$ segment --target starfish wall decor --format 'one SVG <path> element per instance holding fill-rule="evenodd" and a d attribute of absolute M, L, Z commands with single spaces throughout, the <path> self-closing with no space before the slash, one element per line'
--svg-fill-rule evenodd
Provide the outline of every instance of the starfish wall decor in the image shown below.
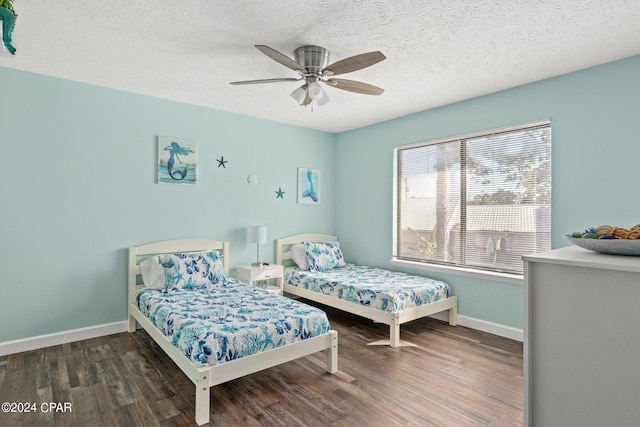
<path fill-rule="evenodd" d="M 226 164 L 228 161 L 223 159 L 225 158 L 222 155 L 221 158 L 216 160 L 218 163 L 218 168 L 222 167 L 226 169 Z"/>

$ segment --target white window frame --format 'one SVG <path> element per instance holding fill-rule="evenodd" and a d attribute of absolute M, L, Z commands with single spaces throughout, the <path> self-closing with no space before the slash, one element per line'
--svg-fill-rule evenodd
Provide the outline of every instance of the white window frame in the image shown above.
<path fill-rule="evenodd" d="M 448 137 L 395 146 L 393 152 L 393 171 L 392 234 L 392 255 L 391 264 L 398 267 L 409 268 L 438 273 L 444 273 L 514 284 L 523 284 L 523 274 L 504 273 L 493 271 L 435 263 L 431 263 L 427 261 L 414 261 L 397 258 L 398 236 L 398 166 L 398 154 L 400 150 L 414 148 L 479 137 L 487 135 L 520 130 L 540 126 L 551 125 L 551 119 L 545 119 L 526 123 Z"/>

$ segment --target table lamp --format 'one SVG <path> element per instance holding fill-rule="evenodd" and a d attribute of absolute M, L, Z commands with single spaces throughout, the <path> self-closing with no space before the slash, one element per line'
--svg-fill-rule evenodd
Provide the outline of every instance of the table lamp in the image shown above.
<path fill-rule="evenodd" d="M 254 266 L 261 266 L 264 264 L 259 261 L 259 248 L 260 244 L 266 243 L 267 239 L 267 226 L 251 226 L 249 230 L 249 243 L 257 243 L 257 255 L 256 262 L 251 264 Z"/>

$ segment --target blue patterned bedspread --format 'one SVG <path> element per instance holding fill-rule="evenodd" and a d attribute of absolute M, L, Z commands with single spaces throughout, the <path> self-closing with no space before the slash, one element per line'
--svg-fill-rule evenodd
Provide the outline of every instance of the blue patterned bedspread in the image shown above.
<path fill-rule="evenodd" d="M 329 332 L 330 327 L 326 314 L 321 310 L 291 299 L 273 294 L 265 290 L 233 280 L 228 279 L 225 283 L 213 286 L 209 290 L 169 292 L 145 288 L 138 291 L 136 295 L 136 306 L 197 366 L 214 365 L 285 345 Z"/>
<path fill-rule="evenodd" d="M 373 308 L 387 312 L 400 312 L 406 309 L 438 301 L 447 298 L 451 295 L 449 286 L 443 282 L 420 276 L 416 276 L 372 267 L 352 264 L 346 264 L 348 266 L 324 271 L 313 271 L 290 268 L 285 269 L 285 283 Z"/>

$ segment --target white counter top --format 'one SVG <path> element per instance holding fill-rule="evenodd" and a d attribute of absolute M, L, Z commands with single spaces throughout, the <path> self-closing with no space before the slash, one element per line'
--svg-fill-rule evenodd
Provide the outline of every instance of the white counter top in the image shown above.
<path fill-rule="evenodd" d="M 582 267 L 606 269 L 621 271 L 640 272 L 640 257 L 602 254 L 588 250 L 573 245 L 537 254 L 523 256 L 523 261 L 532 261 L 545 263 L 569 265 L 578 267 Z"/>

